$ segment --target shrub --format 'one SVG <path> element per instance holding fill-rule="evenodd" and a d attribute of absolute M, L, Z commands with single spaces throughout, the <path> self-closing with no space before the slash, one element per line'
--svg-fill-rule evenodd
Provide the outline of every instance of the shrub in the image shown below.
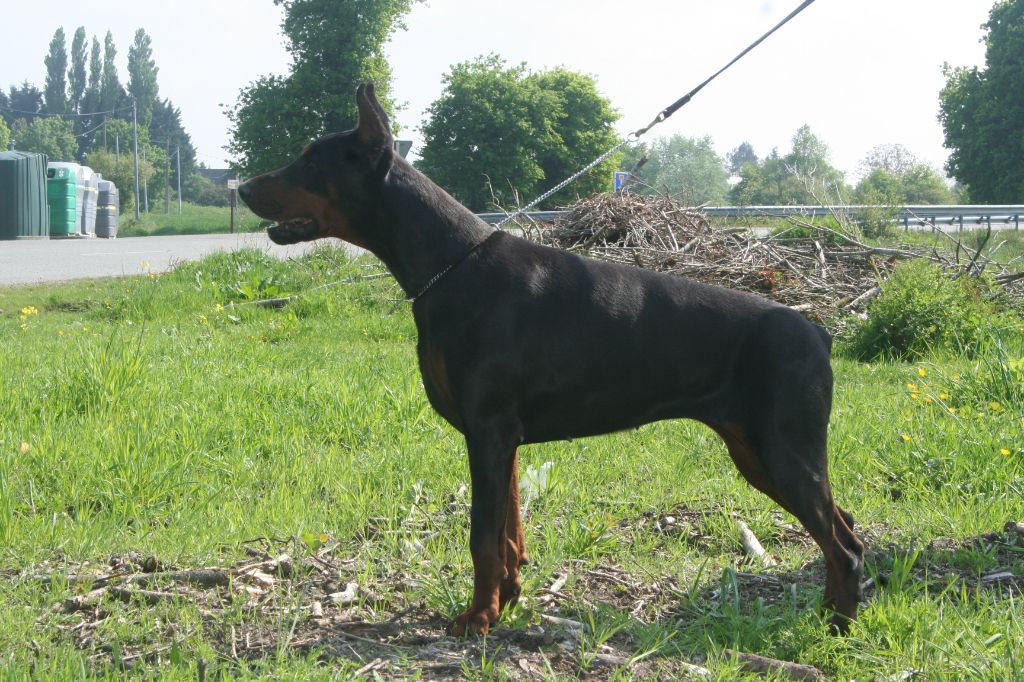
<path fill-rule="evenodd" d="M 855 325 L 852 337 L 847 345 L 848 353 L 861 360 L 887 359 L 912 360 L 936 350 L 944 350 L 972 357 L 978 355 L 986 337 L 986 328 L 998 314 L 995 305 L 986 298 L 987 281 L 969 277 L 953 278 L 936 265 L 924 260 L 912 260 L 898 265 L 889 279 L 881 284 L 881 293 L 869 306 L 867 319 Z"/>

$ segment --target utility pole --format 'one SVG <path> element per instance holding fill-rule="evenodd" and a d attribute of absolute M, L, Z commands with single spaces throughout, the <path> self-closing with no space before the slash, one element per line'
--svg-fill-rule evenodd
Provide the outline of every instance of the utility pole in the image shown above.
<path fill-rule="evenodd" d="M 180 153 L 180 144 L 176 148 L 176 158 L 177 180 L 178 215 L 181 216 L 182 210 L 181 176 Z"/>
<path fill-rule="evenodd" d="M 140 216 L 139 170 L 138 143 L 137 118 L 137 112 L 135 100 L 133 98 L 133 135 L 134 157 L 134 164 L 135 218 L 137 221 Z"/>
<path fill-rule="evenodd" d="M 170 167 L 169 144 L 169 138 L 165 143 L 166 168 L 167 178 L 165 184 L 165 215 L 170 213 L 169 195 L 170 191 Z"/>

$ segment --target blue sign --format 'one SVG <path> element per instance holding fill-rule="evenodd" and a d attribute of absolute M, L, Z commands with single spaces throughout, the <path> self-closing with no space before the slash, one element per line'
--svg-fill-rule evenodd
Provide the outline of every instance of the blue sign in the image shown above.
<path fill-rule="evenodd" d="M 614 191 L 617 192 L 621 191 L 628 181 L 630 174 L 627 172 L 622 171 L 614 172 Z"/>

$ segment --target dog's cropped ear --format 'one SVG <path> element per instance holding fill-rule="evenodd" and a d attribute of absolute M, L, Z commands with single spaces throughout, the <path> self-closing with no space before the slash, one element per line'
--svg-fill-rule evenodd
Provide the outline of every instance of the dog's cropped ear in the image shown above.
<path fill-rule="evenodd" d="M 371 147 L 391 149 L 393 145 L 393 137 L 390 129 L 388 117 L 376 99 L 373 83 L 369 83 L 358 87 L 356 95 L 359 118 L 357 133 L 360 141 Z"/>

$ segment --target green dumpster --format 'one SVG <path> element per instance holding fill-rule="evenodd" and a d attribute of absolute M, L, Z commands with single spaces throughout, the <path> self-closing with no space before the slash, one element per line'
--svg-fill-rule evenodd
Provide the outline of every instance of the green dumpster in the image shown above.
<path fill-rule="evenodd" d="M 76 234 L 77 230 L 77 179 L 74 173 L 66 168 L 48 168 L 47 173 L 47 203 L 49 207 L 49 234 L 53 237 L 64 237 Z"/>
<path fill-rule="evenodd" d="M 0 239 L 12 239 L 22 237 L 49 237 L 49 220 L 47 203 L 46 172 L 47 161 L 45 155 L 16 151 L 0 152 Z"/>

